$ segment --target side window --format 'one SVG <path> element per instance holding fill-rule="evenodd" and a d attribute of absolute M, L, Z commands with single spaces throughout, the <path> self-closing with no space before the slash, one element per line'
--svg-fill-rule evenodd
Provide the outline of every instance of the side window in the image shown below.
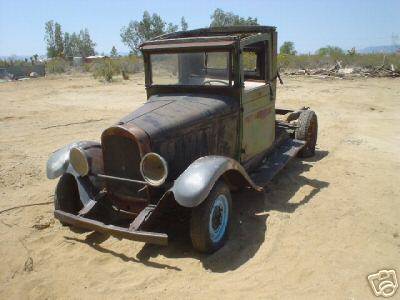
<path fill-rule="evenodd" d="M 257 70 L 257 56 L 256 52 L 250 51 L 245 51 L 243 54 L 243 68 L 246 73 L 246 71 L 251 72 L 256 72 Z"/>
<path fill-rule="evenodd" d="M 264 62 L 263 56 L 265 52 L 264 52 L 262 48 L 255 48 L 253 47 L 249 49 L 244 49 L 242 56 L 243 67 L 244 75 L 244 79 L 263 80 L 264 78 L 263 74 L 264 70 L 263 62 Z"/>
<path fill-rule="evenodd" d="M 244 75 L 244 80 L 256 80 L 263 81 L 265 80 L 266 58 L 266 42 L 256 42 L 258 43 L 251 44 L 245 47 L 244 48 L 242 54 L 242 64 Z"/>
<path fill-rule="evenodd" d="M 210 69 L 227 69 L 228 67 L 228 54 L 225 52 L 210 52 L 206 54 L 206 67 Z"/>

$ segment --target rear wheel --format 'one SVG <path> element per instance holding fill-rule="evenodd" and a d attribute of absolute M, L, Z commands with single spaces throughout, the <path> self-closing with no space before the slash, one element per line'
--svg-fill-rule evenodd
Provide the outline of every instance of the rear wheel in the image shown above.
<path fill-rule="evenodd" d="M 317 117 L 314 111 L 310 110 L 305 110 L 300 113 L 298 120 L 299 127 L 295 130 L 295 138 L 306 142 L 305 146 L 299 151 L 298 156 L 304 158 L 313 156 L 315 153 L 315 149 L 317 140 L 318 128 L 318 124 Z"/>
<path fill-rule="evenodd" d="M 215 185 L 206 199 L 202 204 L 197 207 L 193 208 L 190 227 L 191 231 L 191 238 L 193 246 L 197 251 L 210 253 L 214 252 L 223 246 L 227 240 L 230 223 L 232 202 L 230 192 L 228 186 L 223 181 L 219 181 Z"/>

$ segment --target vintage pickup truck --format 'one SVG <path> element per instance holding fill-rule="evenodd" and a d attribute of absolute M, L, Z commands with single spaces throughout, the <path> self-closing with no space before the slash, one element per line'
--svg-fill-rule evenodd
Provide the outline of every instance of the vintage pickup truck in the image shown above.
<path fill-rule="evenodd" d="M 47 162 L 47 176 L 51 179 L 60 177 L 55 193 L 55 216 L 63 224 L 106 233 L 122 238 L 163 245 L 167 245 L 168 239 L 165 222 L 180 222 L 183 216 L 187 217 L 193 248 L 203 252 L 213 252 L 223 246 L 227 239 L 231 220 L 231 192 L 243 188 L 252 188 L 259 191 L 295 156 L 305 157 L 314 155 L 317 137 L 317 118 L 315 113 L 306 107 L 296 111 L 275 108 L 276 92 L 276 80 L 280 79 L 277 68 L 277 33 L 275 27 L 263 26 L 235 26 L 231 27 L 199 29 L 166 34 L 145 42 L 140 47 L 144 63 L 147 103 L 102 132 L 101 142 L 83 141 L 73 143 L 54 152 Z"/>

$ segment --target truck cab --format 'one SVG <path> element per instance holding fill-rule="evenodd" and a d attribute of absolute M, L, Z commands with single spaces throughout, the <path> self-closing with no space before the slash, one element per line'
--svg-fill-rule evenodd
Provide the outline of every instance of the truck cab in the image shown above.
<path fill-rule="evenodd" d="M 221 154 L 228 155 L 239 161 L 247 168 L 252 168 L 272 146 L 275 138 L 275 110 L 277 67 L 277 33 L 275 27 L 263 26 L 233 27 L 203 29 L 167 34 L 144 43 L 140 48 L 143 54 L 145 64 L 146 86 L 148 98 L 154 95 L 185 93 L 215 95 L 220 95 L 233 98 L 232 106 L 236 109 L 236 124 L 226 127 L 224 131 L 233 130 L 225 142 L 230 151 Z"/>

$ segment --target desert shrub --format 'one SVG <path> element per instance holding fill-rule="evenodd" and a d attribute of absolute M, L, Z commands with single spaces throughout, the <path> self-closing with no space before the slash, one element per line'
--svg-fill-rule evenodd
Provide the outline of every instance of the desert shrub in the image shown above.
<path fill-rule="evenodd" d="M 94 67 L 94 63 L 85 63 L 81 66 L 83 66 L 83 71 L 86 72 L 93 73 Z"/>
<path fill-rule="evenodd" d="M 66 72 L 69 68 L 69 62 L 61 58 L 54 58 L 46 62 L 45 66 L 46 70 L 46 73 L 62 73 Z"/>
<path fill-rule="evenodd" d="M 121 73 L 122 71 L 122 76 L 124 80 L 129 80 L 129 75 L 126 71 L 122 70 Z"/>
<path fill-rule="evenodd" d="M 279 54 L 295 55 L 298 52 L 295 49 L 294 43 L 290 41 L 285 41 L 280 48 Z"/>
<path fill-rule="evenodd" d="M 143 67 L 142 58 L 135 55 L 129 55 L 131 56 L 117 58 L 119 59 L 117 60 L 119 61 L 121 66 L 121 70 L 123 70 L 125 74 L 132 74 L 137 73 L 143 70 Z"/>
<path fill-rule="evenodd" d="M 115 59 L 105 58 L 104 59 L 94 62 L 91 67 L 91 70 L 95 78 L 102 78 L 108 82 L 111 82 L 113 79 L 113 77 L 121 73 L 121 65 L 119 61 Z"/>

